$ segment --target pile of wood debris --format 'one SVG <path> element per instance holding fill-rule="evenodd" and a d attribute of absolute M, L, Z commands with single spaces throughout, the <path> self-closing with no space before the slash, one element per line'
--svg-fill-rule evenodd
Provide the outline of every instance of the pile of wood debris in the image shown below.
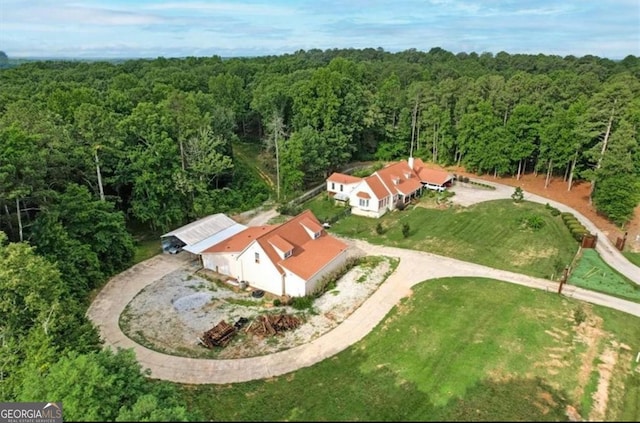
<path fill-rule="evenodd" d="M 214 327 L 203 334 L 202 338 L 198 338 L 198 341 L 205 346 L 209 348 L 219 347 L 223 347 L 227 345 L 231 340 L 236 333 L 236 327 L 230 325 L 223 320 Z"/>
<path fill-rule="evenodd" d="M 295 329 L 302 323 L 300 318 L 295 316 L 282 313 L 281 315 L 270 314 L 262 315 L 256 318 L 245 330 L 245 331 L 258 336 L 264 337 L 278 335 L 285 331 Z"/>

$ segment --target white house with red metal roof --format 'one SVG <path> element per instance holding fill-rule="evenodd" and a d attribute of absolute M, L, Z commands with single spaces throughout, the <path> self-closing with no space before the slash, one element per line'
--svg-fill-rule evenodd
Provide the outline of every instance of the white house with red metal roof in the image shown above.
<path fill-rule="evenodd" d="M 347 202 L 349 201 L 349 195 L 353 190 L 362 180 L 361 178 L 335 172 L 327 178 L 327 191 L 336 201 Z"/>
<path fill-rule="evenodd" d="M 345 264 L 347 257 L 347 244 L 327 234 L 323 227 L 310 210 L 306 210 L 290 220 L 280 225 L 251 227 L 201 252 L 203 267 L 248 283 L 251 287 L 279 295 L 300 296 L 310 295 L 320 288 L 322 279 Z"/>
<path fill-rule="evenodd" d="M 336 184 L 343 181 L 342 187 L 349 187 L 348 199 L 352 214 L 378 218 L 387 212 L 396 208 L 399 203 L 406 204 L 413 198 L 417 197 L 425 187 L 431 189 L 442 191 L 448 186 L 453 178 L 450 174 L 442 170 L 427 168 L 422 160 L 410 157 L 408 161 L 402 161 L 390 164 L 378 170 L 368 177 L 364 178 L 358 178 L 337 173 L 332 174 L 327 180 L 327 189 L 331 195 L 338 195 L 334 189 L 339 185 Z"/>

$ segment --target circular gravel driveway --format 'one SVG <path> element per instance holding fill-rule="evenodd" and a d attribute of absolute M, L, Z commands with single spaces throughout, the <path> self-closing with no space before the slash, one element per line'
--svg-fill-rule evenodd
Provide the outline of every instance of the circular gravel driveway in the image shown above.
<path fill-rule="evenodd" d="M 553 292 L 557 291 L 557 283 L 543 279 L 531 277 L 419 251 L 373 245 L 359 240 L 347 240 L 351 245 L 371 255 L 380 255 L 399 258 L 400 262 L 395 272 L 356 310 L 334 329 L 308 343 L 286 350 L 258 357 L 219 360 L 190 358 L 166 355 L 141 346 L 124 335 L 118 325 L 119 317 L 127 305 L 140 290 L 169 273 L 189 264 L 186 255 L 160 255 L 139 264 L 111 279 L 104 287 L 91 305 L 87 313 L 89 318 L 96 324 L 107 346 L 133 348 L 142 367 L 150 369 L 151 377 L 186 384 L 223 384 L 262 379 L 281 375 L 315 364 L 340 352 L 357 342 L 370 332 L 402 298 L 409 295 L 413 285 L 429 279 L 456 276 L 486 277 Z M 577 299 L 612 308 L 640 317 L 640 304 L 566 285 L 562 294 Z M 605 236 L 601 236 L 597 250 L 608 263 L 631 279 L 640 284 L 640 272 L 611 245 Z M 493 184 L 498 188 L 494 191 L 482 191 L 482 196 L 470 192 L 463 194 L 463 187 L 455 187 L 456 194 L 451 200 L 459 201 L 476 196 L 482 201 L 500 198 L 509 198 L 514 188 Z M 600 233 L 595 226 L 583 216 L 562 204 L 525 192 L 525 200 L 548 203 L 564 211 L 570 211 L 594 233 Z"/>

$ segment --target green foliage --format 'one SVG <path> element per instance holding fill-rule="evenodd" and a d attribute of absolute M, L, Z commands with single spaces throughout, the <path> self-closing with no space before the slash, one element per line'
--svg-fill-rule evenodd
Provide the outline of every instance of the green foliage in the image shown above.
<path fill-rule="evenodd" d="M 512 199 L 517 203 L 521 202 L 524 198 L 524 194 L 522 188 L 520 187 L 516 187 L 513 194 L 511 196 Z"/>
<path fill-rule="evenodd" d="M 603 213 L 614 222 L 622 227 L 632 218 L 635 207 L 640 201 L 640 178 L 632 175 L 619 175 L 617 176 L 604 179 L 597 184 L 593 196 L 593 201 L 597 209 Z"/>
<path fill-rule="evenodd" d="M 581 306 L 578 306 L 574 309 L 573 314 L 573 318 L 576 325 L 580 325 L 582 323 L 586 320 L 587 316 L 584 310 Z"/>
<path fill-rule="evenodd" d="M 89 248 L 81 249 L 73 255 L 79 257 L 76 261 L 76 266 L 81 266 L 89 264 L 89 271 L 95 273 L 99 270 L 103 276 L 109 276 L 127 267 L 132 261 L 134 250 L 133 239 L 127 231 L 123 212 L 115 210 L 114 204 L 108 201 L 103 201 L 93 198 L 85 187 L 73 184 L 69 184 L 66 188 L 65 192 L 54 197 L 53 203 L 47 213 L 41 216 L 35 225 L 39 228 L 35 235 L 35 242 L 44 252 L 60 259 L 56 243 L 57 235 L 61 235 L 60 243 L 66 242 L 73 244 L 62 248 L 71 253 L 73 248 L 79 244 L 87 245 Z M 58 234 L 54 235 L 47 233 L 59 222 Z M 88 281 L 91 288 L 97 285 L 101 280 Z M 63 230 L 67 232 L 68 238 L 61 234 Z M 92 257 L 89 250 L 96 256 Z M 39 240 L 43 242 L 41 246 Z"/>
<path fill-rule="evenodd" d="M 311 310 L 313 307 L 313 303 L 315 298 L 312 294 L 307 296 L 297 297 L 293 297 L 290 303 L 291 307 L 297 310 Z"/>
<path fill-rule="evenodd" d="M 297 204 L 293 202 L 288 202 L 290 203 L 284 203 L 278 206 L 276 209 L 280 214 L 291 216 L 295 216 L 302 212 L 302 206 Z"/>
<path fill-rule="evenodd" d="M 537 215 L 528 215 L 530 216 L 525 216 L 520 219 L 520 224 L 525 228 L 532 229 L 533 231 L 537 231 L 544 227 L 545 223 L 546 223 L 545 219 L 541 216 Z"/>
<path fill-rule="evenodd" d="M 45 370 L 25 375 L 21 393 L 18 398 L 21 401 L 35 401 L 41 398 L 56 398 L 64 404 L 64 416 L 67 421 L 113 421 L 117 418 L 121 421 L 126 421 L 133 416 L 151 421 L 165 413 L 182 421 L 186 421 L 188 415 L 183 407 L 176 405 L 174 398 L 175 391 L 167 385 L 155 387 L 147 380 L 135 358 L 133 350 L 119 350 L 115 353 L 106 349 L 92 354 L 79 354 L 71 352 L 61 357 Z"/>
<path fill-rule="evenodd" d="M 404 238 L 405 238 L 409 237 L 411 230 L 410 224 L 406 222 L 402 224 L 402 234 Z"/>
<path fill-rule="evenodd" d="M 0 294 L 0 313 L 3 317 L 2 324 L 3 333 L 9 336 L 25 335 L 33 326 L 43 324 L 48 320 L 52 328 L 62 312 L 60 299 L 65 292 L 58 269 L 44 258 L 35 254 L 34 249 L 25 243 L 9 243 L 5 246 L 6 235 L 0 231 Z"/>
<path fill-rule="evenodd" d="M 385 231 L 385 229 L 383 227 L 381 222 L 378 222 L 376 226 L 376 232 L 378 235 L 382 235 Z"/>
<path fill-rule="evenodd" d="M 549 210 L 551 215 L 555 217 L 561 215 L 561 214 L 560 210 L 552 206 L 548 203 L 546 203 L 545 206 L 545 208 Z"/>

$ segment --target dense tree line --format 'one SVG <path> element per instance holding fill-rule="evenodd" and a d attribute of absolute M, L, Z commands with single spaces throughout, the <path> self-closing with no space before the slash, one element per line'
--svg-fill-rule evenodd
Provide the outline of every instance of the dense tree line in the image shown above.
<path fill-rule="evenodd" d="M 0 278 L 0 390 L 5 400 L 41 400 L 45 397 L 63 398 L 68 419 L 78 419 L 84 392 L 95 392 L 96 404 L 87 403 L 86 415 L 95 420 L 178 419 L 194 418 L 174 399 L 170 386 L 148 383 L 129 352 L 102 352 L 97 333 L 84 316 L 90 291 L 131 263 L 134 245 L 128 229 L 133 221 L 161 232 L 210 213 L 241 211 L 258 205 L 271 196 L 284 200 L 351 162 L 363 160 L 393 160 L 413 155 L 444 165 L 458 164 L 473 172 L 520 176 L 528 172 L 564 177 L 568 191 L 577 179 L 591 183 L 594 206 L 618 224 L 627 222 L 640 198 L 640 59 L 631 55 L 619 62 L 593 57 L 461 53 L 456 55 L 439 48 L 391 53 L 378 49 L 301 50 L 292 54 L 251 58 L 189 57 L 181 59 L 130 60 L 122 62 L 38 61 L 11 66 L 6 59 L 0 72 Z M 274 193 L 233 150 L 239 142 L 257 143 L 265 150 L 262 156 L 278 177 Z"/>

